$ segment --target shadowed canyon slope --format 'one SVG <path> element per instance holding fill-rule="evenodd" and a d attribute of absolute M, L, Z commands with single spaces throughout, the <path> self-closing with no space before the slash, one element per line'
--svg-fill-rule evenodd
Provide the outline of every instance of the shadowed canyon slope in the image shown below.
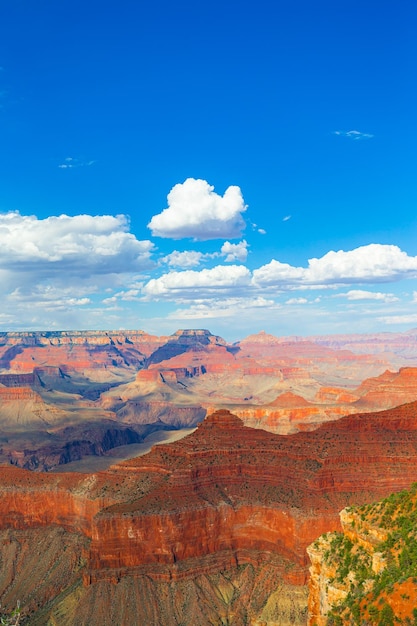
<path fill-rule="evenodd" d="M 0 526 L 5 554 L 0 593 L 2 605 L 12 607 L 18 598 L 31 611 L 30 624 L 107 626 L 124 617 L 122 623 L 171 624 L 274 624 L 306 624 L 307 601 L 305 586 L 308 564 L 306 548 L 321 532 L 340 529 L 338 512 L 347 505 L 362 504 L 409 486 L 415 479 L 417 464 L 417 402 L 379 413 L 352 415 L 321 426 L 313 432 L 281 436 L 244 426 L 240 419 L 225 410 L 209 415 L 191 435 L 172 444 L 157 446 L 147 455 L 90 475 L 36 473 L 9 466 L 1 467 Z M 53 550 L 59 540 L 69 544 L 57 561 L 57 578 L 43 577 L 54 556 Z M 27 578 L 30 547 L 36 539 L 44 547 L 31 577 Z M 51 550 L 46 549 L 45 534 L 51 533 Z"/>

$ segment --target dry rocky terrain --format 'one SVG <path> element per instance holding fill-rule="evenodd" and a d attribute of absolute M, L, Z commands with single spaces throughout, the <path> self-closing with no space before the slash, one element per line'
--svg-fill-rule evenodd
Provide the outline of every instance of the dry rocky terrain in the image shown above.
<path fill-rule="evenodd" d="M 233 345 L 204 331 L 180 331 L 169 337 L 154 337 L 142 332 L 4 333 L 0 335 L 0 495 L 0 603 L 10 611 L 19 599 L 30 626 L 87 626 L 141 623 L 151 626 L 226 624 L 264 626 L 307 624 L 307 585 L 309 560 L 305 549 L 322 533 L 340 530 L 339 510 L 369 502 L 410 486 L 415 481 L 417 465 L 417 341 L 415 332 L 368 337 L 276 338 L 261 332 Z M 187 437 L 155 446 L 148 454 L 110 465 L 117 451 L 143 445 L 148 435 L 187 429 Z M 108 457 L 110 466 L 99 471 L 89 460 Z M 63 472 L 77 460 L 82 458 L 83 472 Z M 310 615 L 321 617 L 310 599 Z"/>

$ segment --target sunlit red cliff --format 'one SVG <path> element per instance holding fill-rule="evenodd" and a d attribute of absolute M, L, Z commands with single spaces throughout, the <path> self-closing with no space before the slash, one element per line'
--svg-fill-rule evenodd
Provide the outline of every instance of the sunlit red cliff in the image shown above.
<path fill-rule="evenodd" d="M 267 565 L 283 589 L 274 600 L 277 611 L 285 611 L 293 590 L 301 590 L 307 579 L 306 548 L 320 533 L 340 528 L 338 512 L 347 505 L 364 503 L 408 486 L 414 481 L 417 464 L 417 402 L 379 413 L 352 415 L 322 426 L 313 432 L 283 436 L 245 427 L 239 419 L 226 411 L 220 411 L 206 418 L 193 434 L 174 444 L 156 446 L 151 453 L 92 475 L 35 473 L 11 467 L 1 469 L 0 528 L 5 532 L 26 533 L 26 541 L 30 541 L 28 533 L 57 526 L 64 532 L 85 537 L 78 567 L 78 581 L 82 576 L 84 587 L 76 587 L 77 598 L 97 602 L 98 588 L 110 615 L 111 598 L 128 584 L 141 594 L 145 587 L 155 603 L 157 595 L 161 617 L 167 614 L 170 602 L 163 592 L 167 585 L 193 585 L 204 576 L 206 586 L 220 572 L 232 579 L 245 569 L 254 582 Z M 250 606 L 251 620 L 255 623 L 273 591 L 266 584 L 258 590 L 261 607 Z M 191 619 L 192 603 L 183 607 L 186 623 L 204 624 L 207 614 Z M 222 602 L 216 615 L 230 618 L 237 609 L 234 603 Z M 299 595 L 297 623 L 302 624 L 306 613 L 306 596 Z M 59 593 L 47 609 L 50 613 L 64 610 Z M 79 614 L 77 624 L 110 624 Z M 22 599 L 33 607 L 22 580 L 18 586 Z M 11 603 L 17 596 L 4 588 L 0 591 Z M 70 624 L 71 610 L 67 607 L 68 612 L 61 624 Z M 238 602 L 245 606 L 244 588 Z M 38 624 L 35 609 L 30 624 Z M 98 614 L 102 620 L 103 606 Z M 206 610 L 213 615 L 213 607 Z"/>

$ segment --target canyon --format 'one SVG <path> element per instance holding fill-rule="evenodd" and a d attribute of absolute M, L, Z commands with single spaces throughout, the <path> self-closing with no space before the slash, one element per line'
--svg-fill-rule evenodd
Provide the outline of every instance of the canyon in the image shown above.
<path fill-rule="evenodd" d="M 50 470 L 59 465 L 97 454 L 103 455 L 116 446 L 141 442 L 153 432 L 196 427 L 206 415 L 218 409 L 228 409 L 241 418 L 246 425 L 280 434 L 312 430 L 324 422 L 352 413 L 392 407 L 416 399 L 417 338 L 415 332 L 384 334 L 367 337 L 278 338 L 262 332 L 232 344 L 204 329 L 198 330 L 180 330 L 170 336 L 154 336 L 141 331 L 56 331 L 50 332 L 0 333 L 0 460 L 30 469 Z"/>
<path fill-rule="evenodd" d="M 238 417 L 223 409 L 207 417 L 192 434 L 179 441 L 154 447 L 149 454 L 120 463 L 96 474 L 33 472 L 9 465 L 1 467 L 0 530 L 8 565 L 0 591 L 3 606 L 13 606 L 18 598 L 30 614 L 30 624 L 114 624 L 115 611 L 125 601 L 124 615 L 136 616 L 140 623 L 159 624 L 255 623 L 306 624 L 308 563 L 306 548 L 322 533 L 341 529 L 338 512 L 347 506 L 363 504 L 410 486 L 415 478 L 417 463 L 417 402 L 386 411 L 351 415 L 323 425 L 314 431 L 283 436 L 245 426 Z M 52 555 L 49 549 L 40 556 L 27 584 L 28 564 L 26 557 L 35 538 L 52 534 L 52 550 L 59 540 L 69 547 L 58 558 L 58 579 L 35 580 L 51 564 Z M 199 605 L 203 593 L 207 604 Z M 174 602 L 177 617 L 171 617 Z M 139 600 L 148 597 L 149 605 Z"/>
<path fill-rule="evenodd" d="M 140 331 L 21 333 L 0 333 L 0 531 L 1 551 L 0 598 L 2 607 L 10 611 L 19 599 L 31 626 L 133 624 L 226 624 L 264 626 L 313 624 L 317 615 L 314 586 L 308 603 L 309 551 L 316 568 L 321 567 L 310 549 L 321 533 L 341 532 L 340 510 L 369 503 L 409 487 L 417 478 L 417 332 L 366 337 L 277 338 L 262 332 L 232 345 L 205 330 L 181 330 L 168 337 L 154 337 Z M 184 430 L 185 438 L 153 446 L 147 454 L 115 463 L 112 453 L 146 441 L 151 434 Z M 88 469 L 88 459 L 109 459 L 101 470 Z M 82 458 L 84 471 L 64 471 L 78 460 Z"/>

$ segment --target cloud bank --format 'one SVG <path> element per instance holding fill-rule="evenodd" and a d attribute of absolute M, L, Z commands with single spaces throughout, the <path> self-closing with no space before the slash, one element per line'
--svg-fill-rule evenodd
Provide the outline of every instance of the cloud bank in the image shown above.
<path fill-rule="evenodd" d="M 220 265 L 210 269 L 204 269 L 200 271 L 191 270 L 187 270 L 180 272 L 171 272 L 160 277 L 149 281 L 143 288 L 144 294 L 149 297 L 170 297 L 174 295 L 180 296 L 184 298 L 190 297 L 195 299 L 197 291 L 201 298 L 204 294 L 217 294 L 221 290 L 235 290 L 249 287 L 251 278 L 250 270 L 242 265 L 221 266 Z"/>
<path fill-rule="evenodd" d="M 39 219 L 35 216 L 24 216 L 17 212 L 0 213 L 0 295 L 2 299 L 3 319 L 5 324 L 17 319 L 20 324 L 41 327 L 58 325 L 72 328 L 86 325 L 77 312 L 91 305 L 94 294 L 113 288 L 129 281 L 130 276 L 148 270 L 155 265 L 150 258 L 154 247 L 151 241 L 140 241 L 128 231 L 129 223 L 125 216 L 62 215 Z"/>
<path fill-rule="evenodd" d="M 88 273 L 114 273 L 139 271 L 151 267 L 150 256 L 154 246 L 149 240 L 140 241 L 132 234 L 128 232 L 129 223 L 126 217 L 122 215 L 115 216 L 105 215 L 100 216 L 78 215 L 71 217 L 66 215 L 54 216 L 41 220 L 34 216 L 22 216 L 19 212 L 0 213 L 0 269 L 18 272 L 28 272 L 33 276 L 40 272 L 51 275 L 61 272 L 84 276 Z"/>
<path fill-rule="evenodd" d="M 174 239 L 190 238 L 195 240 L 204 241 L 215 239 L 232 239 L 240 237 L 246 225 L 242 215 L 246 210 L 240 188 L 236 186 L 229 186 L 223 196 L 218 195 L 207 181 L 199 179 L 188 178 L 185 182 L 174 186 L 168 195 L 168 207 L 161 213 L 153 216 L 148 226 L 153 236 Z"/>
<path fill-rule="evenodd" d="M 307 268 L 296 267 L 274 260 L 253 272 L 253 280 L 255 285 L 284 287 L 290 285 L 302 287 L 314 285 L 318 286 L 363 283 L 372 283 L 391 282 L 406 278 L 417 278 L 417 257 L 410 257 L 398 247 L 393 245 L 371 244 L 348 251 L 329 251 L 324 257 L 309 259 Z"/>
<path fill-rule="evenodd" d="M 131 231 L 129 219 L 124 215 L 58 215 L 40 219 L 14 212 L 0 214 L 0 294 L 2 298 L 0 325 L 27 328 L 89 328 L 147 327 L 139 320 L 178 321 L 213 319 L 236 319 L 236 325 L 263 322 L 289 325 L 302 320 L 302 310 L 308 308 L 310 317 L 325 325 L 327 318 L 340 324 L 354 314 L 386 324 L 404 324 L 413 319 L 417 293 L 413 284 L 408 294 L 384 293 L 379 285 L 417 279 L 417 256 L 410 256 L 397 246 L 373 243 L 350 250 L 331 250 L 319 258 L 311 258 L 303 265 L 293 265 L 274 258 L 262 265 L 256 265 L 256 253 L 245 238 L 233 244 L 232 238 L 240 237 L 245 224 L 242 216 L 246 209 L 239 187 L 229 187 L 222 197 L 204 180 L 188 179 L 172 189 L 168 197 L 169 208 L 154 216 L 148 226 L 155 236 L 171 239 L 182 237 L 202 242 L 191 249 L 173 250 L 170 242 L 162 242 L 160 251 L 150 239 L 139 240 Z M 224 238 L 223 242 L 214 244 L 209 241 Z"/>

